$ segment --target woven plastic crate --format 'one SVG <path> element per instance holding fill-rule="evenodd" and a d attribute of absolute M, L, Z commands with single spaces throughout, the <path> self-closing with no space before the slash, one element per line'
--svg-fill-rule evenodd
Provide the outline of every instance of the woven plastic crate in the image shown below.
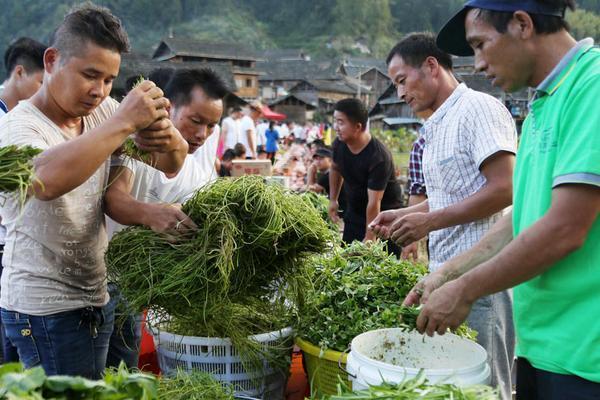
<path fill-rule="evenodd" d="M 307 371 L 311 392 L 321 395 L 332 395 L 337 394 L 337 385 L 340 378 L 350 387 L 352 387 L 345 369 L 347 360 L 347 354 L 331 350 L 322 352 L 319 346 L 317 346 L 300 338 L 296 338 L 295 343 L 303 352 L 305 367 Z"/>
<path fill-rule="evenodd" d="M 269 364 L 265 359 L 262 370 L 247 371 L 244 367 L 238 352 L 229 339 L 225 338 L 218 338 L 196 337 L 177 335 L 154 328 L 153 333 L 159 363 L 162 373 L 169 374 L 179 368 L 186 371 L 198 371 L 210 373 L 216 380 L 233 385 L 236 395 L 273 400 L 284 399 L 287 376 L 287 371 L 283 372 L 271 368 Z M 257 335 L 250 337 L 255 341 L 262 344 L 265 349 L 284 346 L 291 355 L 292 347 L 292 328 Z"/>

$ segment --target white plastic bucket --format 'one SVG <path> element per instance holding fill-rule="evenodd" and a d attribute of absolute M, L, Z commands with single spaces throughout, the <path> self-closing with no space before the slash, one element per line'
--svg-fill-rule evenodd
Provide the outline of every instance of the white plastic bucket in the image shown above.
<path fill-rule="evenodd" d="M 347 369 L 351 377 L 354 389 L 366 389 L 370 385 L 377 385 L 385 381 L 391 383 L 398 383 L 414 377 L 423 369 L 425 375 L 430 382 L 435 383 L 440 382 L 451 383 L 461 386 L 476 384 L 490 384 L 490 370 L 487 360 L 487 352 L 479 344 L 450 333 L 430 337 L 422 335 L 415 331 L 407 332 L 399 328 L 392 328 L 366 332 L 354 338 L 351 344 L 351 350 L 347 360 Z"/>

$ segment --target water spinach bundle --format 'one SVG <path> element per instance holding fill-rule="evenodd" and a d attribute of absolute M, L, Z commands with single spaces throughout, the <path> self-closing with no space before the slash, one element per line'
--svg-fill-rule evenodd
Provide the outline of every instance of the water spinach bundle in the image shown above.
<path fill-rule="evenodd" d="M 30 146 L 19 147 L 14 145 L 4 147 L 0 147 L 0 192 L 16 193 L 23 204 L 26 197 L 28 188 L 34 180 L 34 173 L 33 158 L 41 152 L 41 150 Z"/>

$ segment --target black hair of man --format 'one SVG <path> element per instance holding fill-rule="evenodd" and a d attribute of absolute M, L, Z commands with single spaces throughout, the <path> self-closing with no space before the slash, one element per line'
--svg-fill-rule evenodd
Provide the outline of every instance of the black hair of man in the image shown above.
<path fill-rule="evenodd" d="M 359 123 L 362 125 L 362 129 L 365 130 L 367 125 L 368 117 L 368 111 L 363 102 L 358 99 L 354 98 L 348 98 L 340 100 L 336 103 L 334 107 L 334 111 L 338 111 L 343 113 L 351 122 L 355 123 Z"/>
<path fill-rule="evenodd" d="M 77 54 L 81 54 L 88 43 L 92 43 L 102 48 L 111 50 L 120 54 L 128 52 L 130 48 L 129 39 L 119 19 L 115 16 L 106 8 L 97 6 L 90 3 L 84 3 L 83 5 L 74 8 L 66 15 L 61 23 L 52 36 L 51 46 L 58 49 L 61 54 L 67 59 L 72 56 Z"/>
<path fill-rule="evenodd" d="M 235 153 L 236 157 L 240 157 L 245 155 L 247 151 L 245 145 L 241 143 L 236 143 L 238 144 L 235 144 L 233 149 Z"/>
<path fill-rule="evenodd" d="M 233 160 L 237 156 L 235 151 L 232 149 L 227 149 L 223 154 L 221 159 L 223 160 L 221 161 L 229 161 Z"/>
<path fill-rule="evenodd" d="M 405 37 L 394 46 L 386 58 L 386 64 L 389 65 L 393 57 L 397 55 L 407 64 L 415 68 L 420 68 L 424 61 L 429 57 L 434 57 L 441 66 L 448 70 L 452 70 L 452 57 L 441 49 L 436 44 L 436 38 L 431 32 L 418 32 L 410 34 Z"/>
<path fill-rule="evenodd" d="M 235 106 L 231 108 L 233 109 L 232 110 L 231 113 L 240 112 L 242 112 L 242 108 L 239 106 Z"/>
<path fill-rule="evenodd" d="M 4 64 L 8 77 L 17 65 L 22 65 L 26 72 L 30 73 L 44 70 L 43 56 L 47 46 L 33 39 L 26 37 L 21 37 L 11 43 L 5 52 L 4 57 Z"/>
<path fill-rule="evenodd" d="M 156 84 L 160 88 L 164 91 L 168 85 L 174 74 L 176 70 L 172 67 L 161 67 L 155 69 L 149 74 L 148 79 Z"/>
<path fill-rule="evenodd" d="M 188 104 L 191 100 L 191 93 L 195 87 L 200 87 L 209 98 L 216 100 L 221 100 L 229 93 L 229 89 L 223 79 L 213 70 L 209 68 L 194 69 L 188 68 L 176 69 L 169 82 L 164 90 L 166 97 L 175 105 L 179 106 Z"/>
<path fill-rule="evenodd" d="M 323 147 L 327 147 L 322 139 L 316 139 L 312 142 L 312 146 L 314 146 L 318 148 Z"/>
<path fill-rule="evenodd" d="M 570 27 L 564 17 L 548 15 L 529 13 L 533 23 L 536 33 L 541 34 L 549 34 L 564 30 L 569 31 Z M 477 14 L 477 18 L 491 25 L 500 33 L 506 33 L 508 25 L 513 16 L 514 12 L 508 12 L 478 9 Z M 575 10 L 575 0 L 536 0 L 537 3 L 549 5 L 566 10 L 567 8 L 573 11 Z"/>

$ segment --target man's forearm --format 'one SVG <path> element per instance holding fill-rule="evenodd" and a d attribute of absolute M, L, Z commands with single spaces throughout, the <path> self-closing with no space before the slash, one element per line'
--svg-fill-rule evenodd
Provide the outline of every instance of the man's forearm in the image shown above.
<path fill-rule="evenodd" d="M 132 131 L 130 125 L 122 123 L 115 119 L 110 119 L 106 123 L 79 136 L 44 151 L 35 159 L 35 172 L 37 179 L 33 184 L 32 189 L 33 195 L 38 199 L 47 201 L 55 199 L 71 191 L 81 185 L 95 173 L 98 169 L 123 142 Z"/>
<path fill-rule="evenodd" d="M 249 149 L 253 157 L 256 158 L 256 147 L 255 138 L 251 130 L 247 131 L 247 139 L 250 149 Z"/>
<path fill-rule="evenodd" d="M 505 215 L 490 228 L 490 229 L 477 244 L 470 249 L 446 262 L 437 272 L 444 275 L 446 281 L 453 280 L 459 277 L 479 265 L 487 261 L 500 252 L 513 239 L 512 215 L 512 211 Z"/>
<path fill-rule="evenodd" d="M 375 219 L 380 212 L 381 208 L 381 200 L 374 200 L 368 202 L 366 212 L 366 226 L 368 227 L 371 222 Z M 365 234 L 365 240 L 375 240 L 376 236 L 373 230 L 367 228 Z"/>
<path fill-rule="evenodd" d="M 468 223 L 485 218 L 499 212 L 512 204 L 512 191 L 508 190 L 504 187 L 484 186 L 481 190 L 460 202 L 445 208 L 433 211 L 430 214 L 433 230 L 437 230 L 449 227 Z"/>
<path fill-rule="evenodd" d="M 188 146 L 184 139 L 181 141 L 177 148 L 167 153 L 153 153 L 153 160 L 147 163 L 161 171 L 172 176 L 176 175 L 182 167 L 188 152 Z"/>
<path fill-rule="evenodd" d="M 470 299 L 476 298 L 512 287 L 524 282 L 544 272 L 553 264 L 566 257 L 585 243 L 589 231 L 600 212 L 600 198 L 598 188 L 579 186 L 581 187 L 560 187 L 553 191 L 552 205 L 546 214 L 534 224 L 520 234 L 500 252 L 492 258 L 462 276 L 461 279 L 467 289 L 466 296 Z"/>
<path fill-rule="evenodd" d="M 341 190 L 343 179 L 340 173 L 333 165 L 330 169 L 329 181 L 330 185 L 330 191 L 329 196 L 331 201 L 338 201 Z"/>

